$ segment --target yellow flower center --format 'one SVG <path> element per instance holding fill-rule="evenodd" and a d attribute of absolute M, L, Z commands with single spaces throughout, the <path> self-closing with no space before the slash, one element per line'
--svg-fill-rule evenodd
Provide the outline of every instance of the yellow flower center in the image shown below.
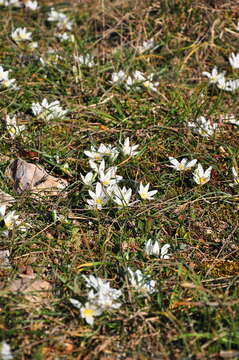
<path fill-rule="evenodd" d="M 104 201 L 100 198 L 98 198 L 95 200 L 96 204 L 102 204 L 103 202 Z"/>
<path fill-rule="evenodd" d="M 140 195 L 142 199 L 147 199 L 148 195 L 148 193 L 146 192 L 141 192 Z"/>
<path fill-rule="evenodd" d="M 87 308 L 83 310 L 83 315 L 86 317 L 92 317 L 93 313 L 93 310 L 91 309 L 87 309 Z"/>
<path fill-rule="evenodd" d="M 208 180 L 204 177 L 199 177 L 199 181 L 201 185 L 205 184 L 207 181 Z"/>
<path fill-rule="evenodd" d="M 96 159 L 94 160 L 98 160 L 97 161 L 101 159 L 101 157 L 99 153 L 95 153 L 94 158 Z"/>

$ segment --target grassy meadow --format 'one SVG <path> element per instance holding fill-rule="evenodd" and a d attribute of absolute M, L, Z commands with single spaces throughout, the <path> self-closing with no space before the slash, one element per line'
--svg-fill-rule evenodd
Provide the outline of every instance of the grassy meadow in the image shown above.
<path fill-rule="evenodd" d="M 25 1 L 1 0 L 0 5 L 0 161 L 0 190 L 16 199 L 5 208 L 0 202 L 0 343 L 0 359 L 66 360 L 142 360 L 239 359 L 239 169 L 239 83 L 239 58 L 229 61 L 239 50 L 239 22 L 237 1 L 223 0 L 68 0 L 39 0 L 36 9 Z M 19 190 L 23 174 L 15 173 L 16 179 L 11 180 L 7 170 L 10 162 L 16 158 L 40 166 L 49 174 L 66 185 L 53 195 L 26 187 Z M 198 161 L 183 168 L 179 164 L 183 158 Z M 30 34 L 14 33 L 17 28 L 25 28 Z M 2 350 L 7 343 L 10 347 L 8 356 Z M 197 164 L 209 172 L 201 174 Z M 216 80 L 211 74 L 215 66 Z M 5 219 L 9 212 L 13 220 Z"/>

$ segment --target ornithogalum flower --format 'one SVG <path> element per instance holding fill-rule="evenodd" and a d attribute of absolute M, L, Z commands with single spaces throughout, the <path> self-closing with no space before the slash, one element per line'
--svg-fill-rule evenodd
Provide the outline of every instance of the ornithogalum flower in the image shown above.
<path fill-rule="evenodd" d="M 203 116 L 198 117 L 195 122 L 188 122 L 188 126 L 195 132 L 199 134 L 204 137 L 209 137 L 213 135 L 215 131 L 218 127 L 218 124 L 216 123 L 212 123 Z"/>
<path fill-rule="evenodd" d="M 124 156 L 134 156 L 138 154 L 138 151 L 134 151 L 140 146 L 138 145 L 130 145 L 129 137 L 128 136 L 125 140 L 123 145 L 122 146 L 122 152 Z"/>
<path fill-rule="evenodd" d="M 38 10 L 39 8 L 37 1 L 28 0 L 24 3 L 26 8 L 31 10 L 34 11 Z"/>
<path fill-rule="evenodd" d="M 149 182 L 147 185 L 144 186 L 141 182 L 140 184 L 140 187 L 138 192 L 141 198 L 141 199 L 146 200 L 153 200 L 154 198 L 154 196 L 157 192 L 157 190 L 149 191 L 149 184 L 150 186 Z"/>
<path fill-rule="evenodd" d="M 197 159 L 194 159 L 190 161 L 189 162 L 187 158 L 183 158 L 180 163 L 176 158 L 172 157 L 169 157 L 169 159 L 170 163 L 172 164 L 167 166 L 171 167 L 177 171 L 184 171 L 188 170 L 194 166 L 196 165 Z"/>
<path fill-rule="evenodd" d="M 121 207 L 128 206 L 130 206 L 130 201 L 132 194 L 132 190 L 131 188 L 127 189 L 126 187 L 120 188 L 118 185 L 114 186 L 110 189 L 109 188 L 108 194 L 112 196 L 111 197 L 114 203 Z"/>
<path fill-rule="evenodd" d="M 88 172 L 84 177 L 81 173 L 81 178 L 84 184 L 88 186 L 89 186 L 93 183 L 94 179 L 94 175 L 93 172 Z"/>
<path fill-rule="evenodd" d="M 194 181 L 199 185 L 203 185 L 209 181 L 210 179 L 212 167 L 211 165 L 205 172 L 201 164 L 199 163 L 195 171 L 194 172 Z"/>
<path fill-rule="evenodd" d="M 131 286 L 137 291 L 143 294 L 152 294 L 154 291 L 155 293 L 155 288 L 156 282 L 143 274 L 140 270 L 132 271 L 131 268 L 127 268 L 128 276 L 129 281 Z"/>
<path fill-rule="evenodd" d="M 32 34 L 31 32 L 27 32 L 26 28 L 25 27 L 23 28 L 18 28 L 13 32 L 12 32 L 11 36 L 14 41 L 16 42 L 27 41 L 31 41 L 31 34 Z"/>
<path fill-rule="evenodd" d="M 74 306 L 80 310 L 81 316 L 89 325 L 93 325 L 94 323 L 94 317 L 102 314 L 102 310 L 93 304 L 89 302 L 86 302 L 83 306 L 78 300 L 74 299 L 70 299 L 70 301 Z"/>
<path fill-rule="evenodd" d="M 33 103 L 31 108 L 34 115 L 36 116 L 40 119 L 47 121 L 54 119 L 63 118 L 68 111 L 69 110 L 63 110 L 58 100 L 51 102 L 53 103 L 48 103 L 48 101 L 45 97 L 42 102 L 43 103 Z"/>
<path fill-rule="evenodd" d="M 232 53 L 231 53 L 229 57 L 229 61 L 231 66 L 233 67 L 231 68 L 238 69 L 239 69 L 239 53 L 236 54 Z"/>
<path fill-rule="evenodd" d="M 102 186 L 102 185 L 99 181 L 98 183 L 97 181 L 95 193 L 91 190 L 88 191 L 90 196 L 93 199 L 87 200 L 87 202 L 90 207 L 90 208 L 94 208 L 100 210 L 101 210 L 103 206 L 107 203 L 108 199 L 108 197 Z"/>
<path fill-rule="evenodd" d="M 219 73 L 217 69 L 217 67 L 214 67 L 212 71 L 212 73 L 206 72 L 206 71 L 202 73 L 202 75 L 207 76 L 209 80 L 210 85 L 211 84 L 215 84 L 218 83 L 219 80 L 224 79 L 225 79 L 225 72 L 223 72 Z"/>
<path fill-rule="evenodd" d="M 18 125 L 17 122 L 16 116 L 13 116 L 12 118 L 8 115 L 7 114 L 5 119 L 6 125 L 6 127 L 8 132 L 12 138 L 16 138 L 15 137 L 20 135 L 20 133 L 27 127 L 24 125 Z"/>

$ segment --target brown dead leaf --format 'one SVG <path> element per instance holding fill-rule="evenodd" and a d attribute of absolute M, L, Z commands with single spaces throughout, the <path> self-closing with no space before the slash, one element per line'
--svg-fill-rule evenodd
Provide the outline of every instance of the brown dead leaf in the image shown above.
<path fill-rule="evenodd" d="M 22 293 L 29 302 L 41 304 L 46 304 L 49 300 L 50 296 L 52 295 L 51 291 L 52 287 L 50 283 L 48 281 L 35 279 L 32 277 L 24 277 L 24 278 L 13 280 L 7 288 L 7 290 L 12 292 L 19 293 L 17 292 Z"/>
<path fill-rule="evenodd" d="M 19 158 L 19 159 L 12 160 L 6 170 L 5 175 L 10 178 L 13 183 L 15 191 L 20 194 L 25 191 L 31 191 L 37 198 L 37 194 L 52 196 L 57 195 L 67 187 L 68 183 L 65 179 L 60 179 L 48 174 L 41 166 L 29 163 Z"/>
<path fill-rule="evenodd" d="M 12 196 L 6 193 L 0 189 L 0 206 L 3 205 L 11 205 L 11 202 L 12 204 L 15 200 Z"/>

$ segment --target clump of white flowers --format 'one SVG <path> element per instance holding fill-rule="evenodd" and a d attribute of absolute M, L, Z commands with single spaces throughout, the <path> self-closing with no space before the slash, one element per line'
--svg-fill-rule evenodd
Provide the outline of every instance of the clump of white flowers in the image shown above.
<path fill-rule="evenodd" d="M 156 283 L 155 280 L 151 280 L 148 276 L 144 275 L 139 269 L 135 271 L 128 267 L 127 270 L 128 274 L 128 278 L 130 286 L 136 291 L 142 294 L 143 295 L 151 294 L 155 292 Z"/>
<path fill-rule="evenodd" d="M 21 2 L 18 0 L 0 0 L 0 6 L 12 7 L 16 7 L 17 8 L 22 6 Z"/>
<path fill-rule="evenodd" d="M 26 6 L 24 7 L 33 11 L 35 11 L 39 9 L 39 7 L 37 1 L 27 0 L 28 1 L 25 1 L 24 5 Z"/>
<path fill-rule="evenodd" d="M 145 247 L 145 254 L 148 255 L 160 256 L 161 259 L 168 259 L 170 258 L 170 254 L 168 254 L 169 248 L 170 248 L 170 244 L 167 244 L 163 245 L 160 249 L 160 245 L 158 241 L 153 241 L 150 239 L 146 242 Z"/>
<path fill-rule="evenodd" d="M 225 71 L 219 73 L 216 66 L 212 69 L 212 73 L 205 71 L 201 75 L 207 76 L 209 80 L 209 84 L 215 84 L 219 89 L 224 90 L 229 92 L 233 92 L 239 88 L 239 79 L 230 80 L 232 79 L 227 80 L 225 76 Z M 233 69 L 239 69 L 239 53 L 236 54 L 232 53 L 229 57 L 229 62 Z"/>
<path fill-rule="evenodd" d="M 111 287 L 109 282 L 100 278 L 96 277 L 92 275 L 88 276 L 82 275 L 86 282 L 86 287 L 90 290 L 87 295 L 87 300 L 83 306 L 78 300 L 74 299 L 70 299 L 71 303 L 80 310 L 81 316 L 88 324 L 93 325 L 94 321 L 94 317 L 101 315 L 105 311 L 110 311 L 120 308 L 121 304 L 118 300 L 119 297 L 122 296 L 122 291 Z"/>
<path fill-rule="evenodd" d="M 134 71 L 131 75 L 127 75 L 123 70 L 118 71 L 120 72 L 115 72 L 112 74 L 112 78 L 111 82 L 112 84 L 117 83 L 122 83 L 128 91 L 132 86 L 134 86 L 139 89 L 142 86 L 150 90 L 150 91 L 157 92 L 157 88 L 159 84 L 159 82 L 154 81 L 154 74 L 150 74 L 146 76 L 145 74 L 138 70 Z"/>
<path fill-rule="evenodd" d="M 58 119 L 62 118 L 67 114 L 68 110 L 63 110 L 58 100 L 48 103 L 48 101 L 45 97 L 42 102 L 43 103 L 36 102 L 38 103 L 32 103 L 32 104 L 31 108 L 33 113 L 36 117 L 45 121 L 49 121 L 54 119 Z"/>
<path fill-rule="evenodd" d="M 85 150 L 84 153 L 89 159 L 89 165 L 91 169 L 86 175 L 80 174 L 83 184 L 92 188 L 88 190 L 89 197 L 91 198 L 86 200 L 89 208 L 94 209 L 101 210 L 110 202 L 117 205 L 119 207 L 128 207 L 139 201 L 131 201 L 133 194 L 133 192 L 131 188 L 125 186 L 121 187 L 119 183 L 124 181 L 123 177 L 117 174 L 118 169 L 116 165 L 112 166 L 112 164 L 118 157 L 120 153 L 124 156 L 131 157 L 136 156 L 138 153 L 137 149 L 139 145 L 130 145 L 130 141 L 127 137 L 119 148 L 109 145 L 101 144 L 98 148 L 93 145 L 91 146 L 90 150 Z M 150 184 L 143 185 L 141 181 L 138 192 L 141 199 L 146 200 L 153 200 L 157 190 L 153 190 L 149 191 Z"/>
<path fill-rule="evenodd" d="M 204 117 L 205 116 L 199 116 L 201 117 L 197 118 L 195 122 L 188 122 L 188 126 L 193 130 L 193 132 L 200 134 L 202 136 L 207 138 L 213 135 L 218 127 L 218 123 L 213 123 L 209 120 Z"/>
<path fill-rule="evenodd" d="M 58 29 L 63 30 L 68 30 L 68 31 L 72 30 L 73 24 L 74 22 L 70 20 L 68 16 L 61 12 L 56 11 L 53 7 L 48 15 L 48 19 L 46 19 L 50 22 L 56 22 L 56 25 Z"/>
<path fill-rule="evenodd" d="M 145 40 L 138 46 L 137 46 L 136 50 L 137 50 L 139 54 L 143 54 L 145 52 L 150 50 L 154 50 L 157 46 L 155 46 L 155 42 L 153 38 L 151 38 L 153 39 Z"/>
<path fill-rule="evenodd" d="M 88 54 L 84 55 L 80 55 L 80 56 L 75 55 L 74 58 L 75 62 L 81 65 L 83 65 L 90 68 L 95 66 L 96 64 L 94 60 L 94 57 L 92 55 Z"/>
<path fill-rule="evenodd" d="M 14 79 L 9 79 L 9 73 L 11 70 L 4 71 L 3 67 L 1 65 L 0 67 L 0 88 L 8 88 L 17 89 L 17 87 L 15 83 L 17 81 Z"/>

